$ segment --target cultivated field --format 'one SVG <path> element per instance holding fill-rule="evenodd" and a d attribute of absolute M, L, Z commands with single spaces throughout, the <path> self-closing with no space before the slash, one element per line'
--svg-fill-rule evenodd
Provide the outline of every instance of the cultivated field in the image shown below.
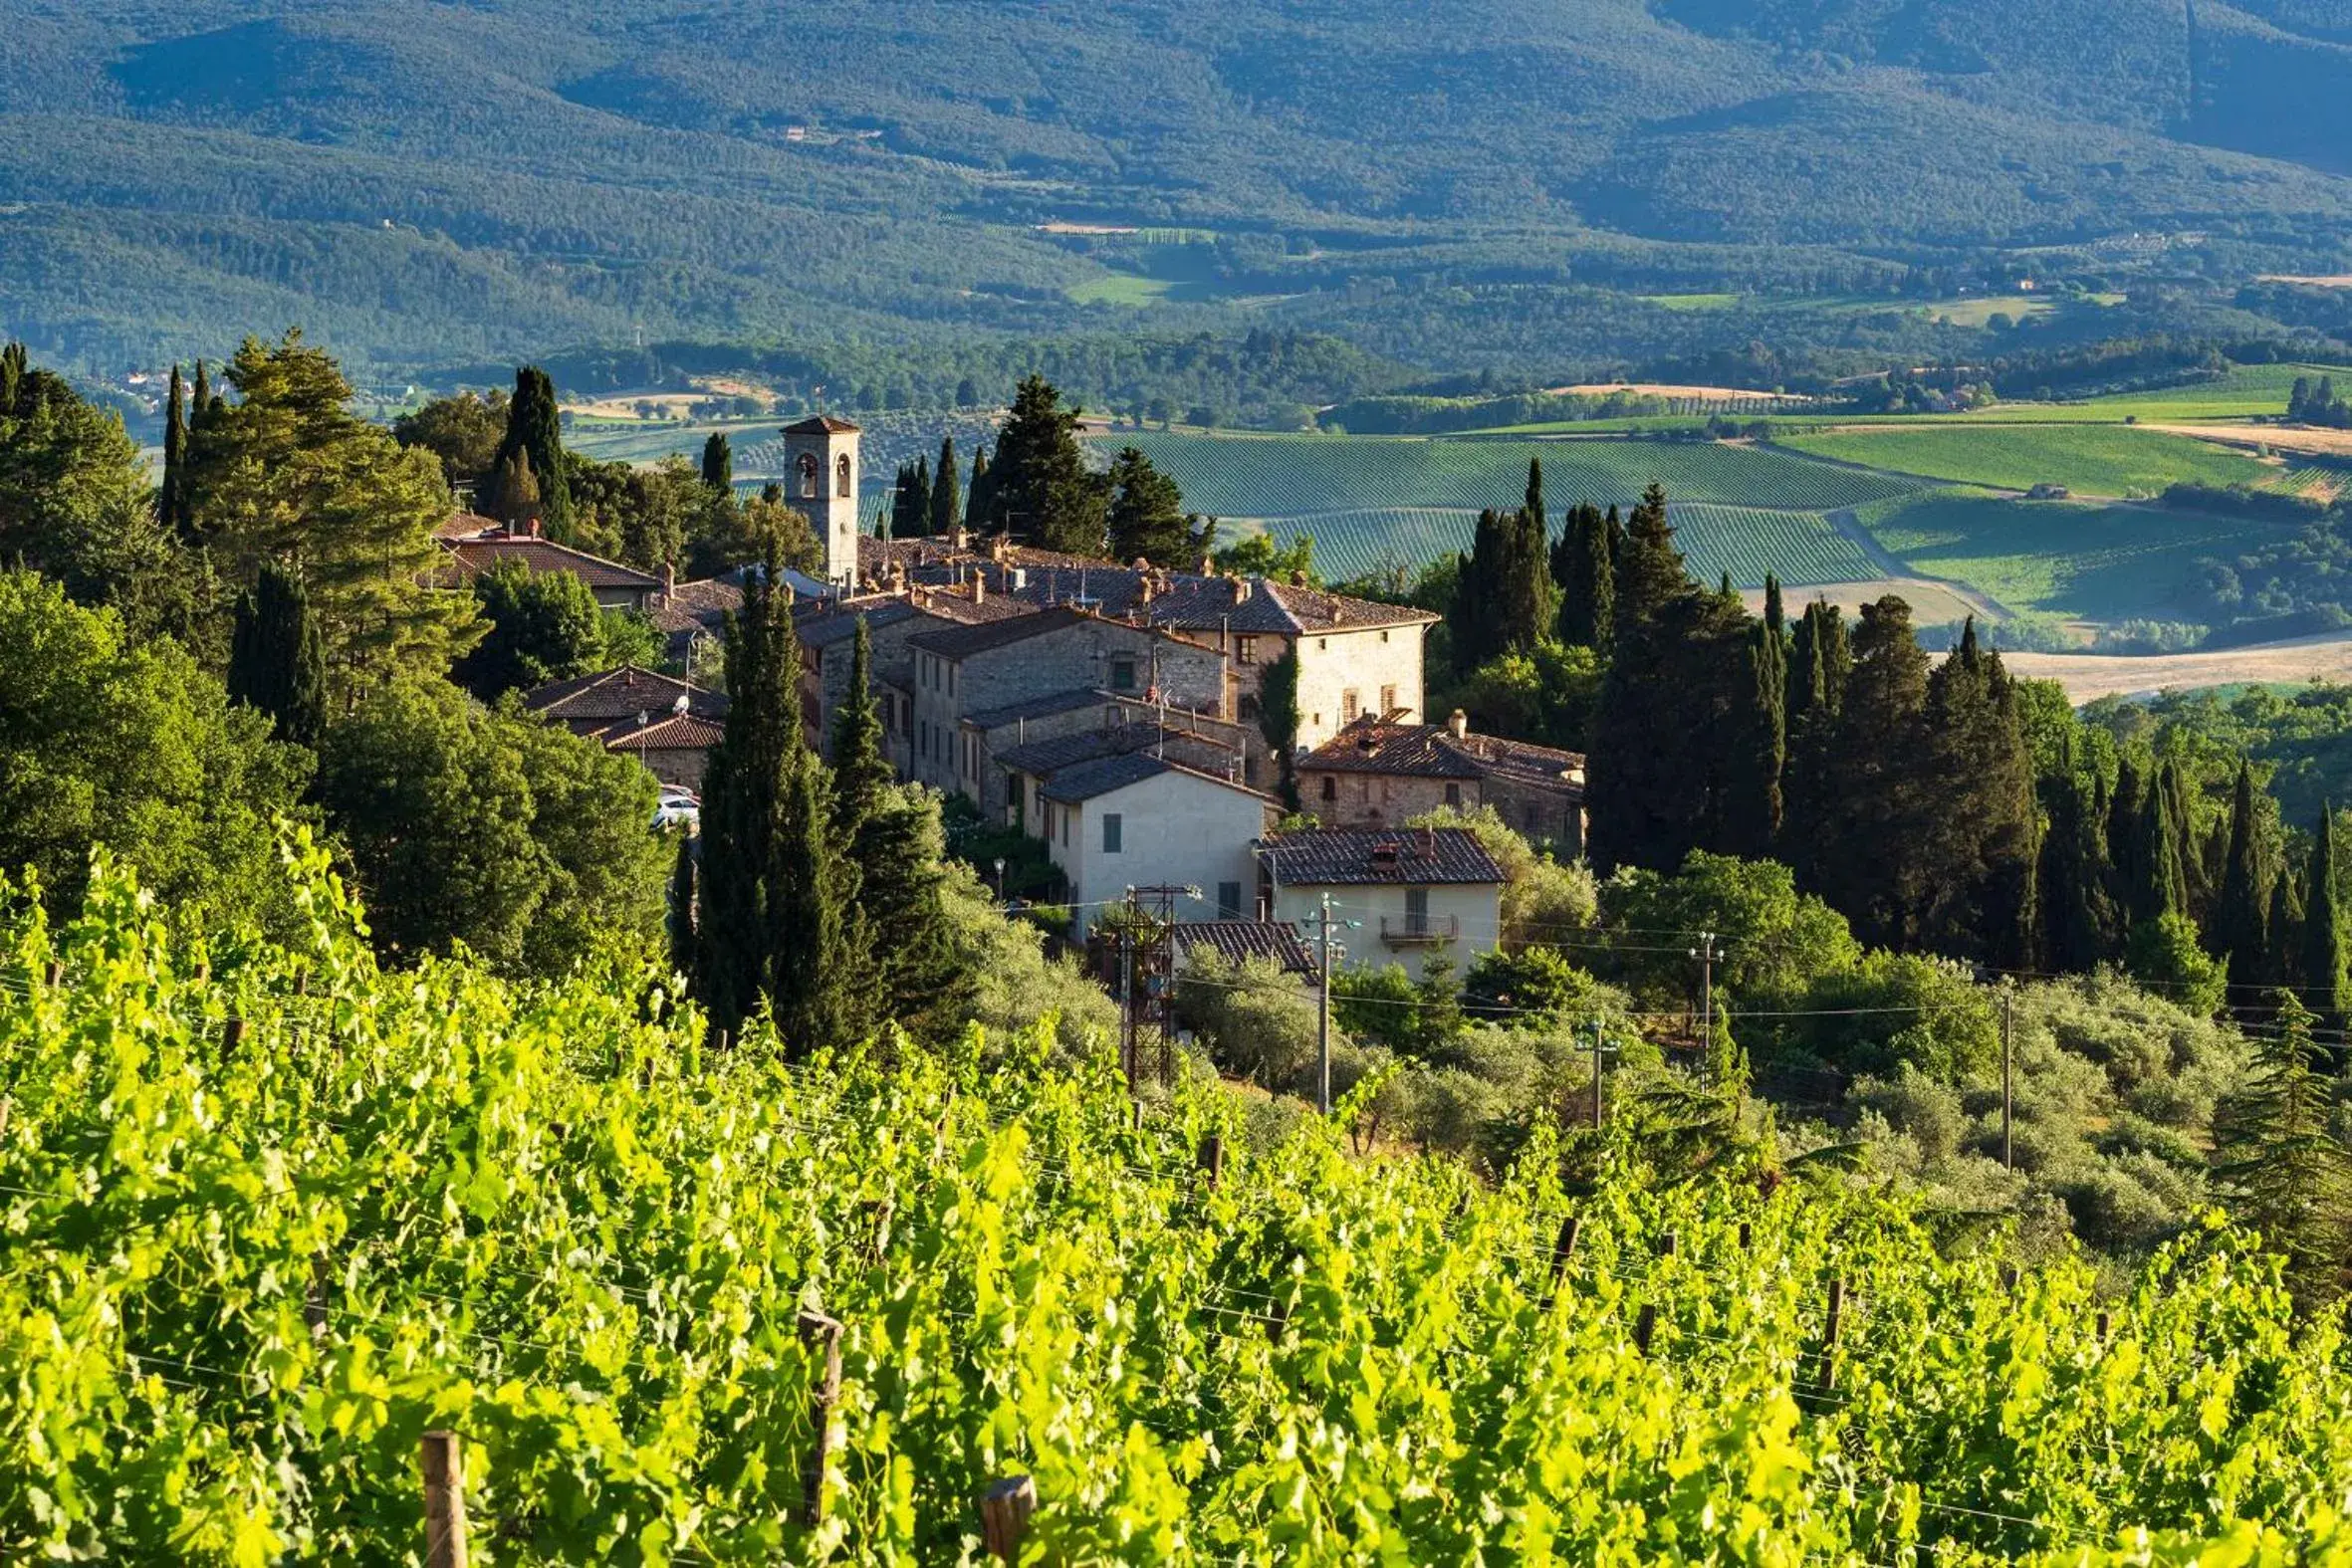
<path fill-rule="evenodd" d="M 2203 556 L 2235 554 L 2249 542 L 2288 527 L 2125 504 L 2027 502 L 1980 493 L 1946 492 L 1861 515 L 1877 544 L 1921 574 L 1966 582 L 2014 612 L 2028 610 L 2088 619 L 2175 618 L 2174 600 Z"/>
<path fill-rule="evenodd" d="M 1188 509 L 1218 516 L 1281 519 L 1333 512 L 1517 507 L 1522 498 L 1530 457 L 1542 461 L 1547 507 L 1556 514 L 1577 500 L 1629 506 L 1654 479 L 1677 501 L 1802 511 L 1860 505 L 1917 489 L 1915 482 L 1813 462 L 1798 456 L 1736 444 L 1607 440 L 1558 442 L 1318 436 L 1225 436 L 1123 431 L 1102 438 L 1109 446 L 1135 445 L 1180 484 Z"/>
<path fill-rule="evenodd" d="M 1778 443 L 1797 452 L 1955 483 L 2021 491 L 2040 484 L 2061 485 L 2080 495 L 2107 497 L 2154 496 L 2178 481 L 2213 485 L 2255 484 L 2271 472 L 2253 458 L 2182 436 L 2126 427 L 1992 425 L 1970 428 L 1942 424 L 1913 428 L 1878 425 L 1791 436 Z"/>
<path fill-rule="evenodd" d="M 2341 682 L 2352 679 L 2352 636 L 2341 634 L 2212 652 L 2137 657 L 2078 654 L 2002 653 L 2007 671 L 2022 678 L 2055 680 L 2076 704 L 2111 695 L 2131 695 L 2238 684 L 2292 684 L 2315 681 Z"/>

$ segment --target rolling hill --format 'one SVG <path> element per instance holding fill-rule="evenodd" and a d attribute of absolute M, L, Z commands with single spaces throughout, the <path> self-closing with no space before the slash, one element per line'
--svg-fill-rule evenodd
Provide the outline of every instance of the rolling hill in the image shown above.
<path fill-rule="evenodd" d="M 104 0 L 82 7 L 0 0 L 11 70 L 0 81 L 0 326 L 82 363 L 139 362 L 299 321 L 357 360 L 396 367 L 649 338 L 837 344 L 1293 328 L 1332 333 L 1414 364 L 1450 368 L 1738 343 L 1752 321 L 1641 304 L 1641 295 L 1701 290 L 1897 293 L 1928 269 L 1981 267 L 1989 249 L 2172 283 L 2340 266 L 2352 220 L 2352 12 L 2336 1 L 1767 0 L 1587 0 L 1574 6 L 1469 0 L 1443 17 L 1403 0 L 1004 6 L 971 0 L 828 4 L 355 0 Z M 1918 325 L 1894 336 L 1925 350 L 1969 341 L 1972 329 Z"/>

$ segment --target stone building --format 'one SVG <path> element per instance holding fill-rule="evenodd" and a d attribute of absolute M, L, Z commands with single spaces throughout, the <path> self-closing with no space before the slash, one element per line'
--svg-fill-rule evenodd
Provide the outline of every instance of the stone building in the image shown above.
<path fill-rule="evenodd" d="M 1503 872 L 1472 832 L 1460 828 L 1393 830 L 1355 827 L 1324 827 L 1266 836 L 1258 847 L 1273 919 L 1298 926 L 1311 939 L 1327 894 L 1332 918 L 1355 923 L 1342 937 L 1351 967 L 1400 963 L 1417 980 L 1432 961 L 1442 956 L 1461 970 L 1499 943 Z"/>
<path fill-rule="evenodd" d="M 1127 888 L 1163 885 L 1199 887 L 1215 908 L 1240 910 L 1257 882 L 1252 846 L 1278 808 L 1277 802 L 1248 786 L 1142 752 L 1090 761 L 1058 772 L 1042 786 L 1039 826 L 1053 862 L 1062 872 L 1072 910 L 1072 938 L 1081 940 L 1109 903 L 1119 900 Z"/>
<path fill-rule="evenodd" d="M 1325 826 L 1395 826 L 1440 807 L 1493 807 L 1508 825 L 1565 858 L 1582 854 L 1584 839 L 1585 758 L 1577 754 L 1470 732 L 1466 716 L 1457 709 L 1444 726 L 1361 720 L 1297 761 L 1301 804 Z"/>
<path fill-rule="evenodd" d="M 538 687 L 523 697 L 524 708 L 541 718 L 636 758 L 661 782 L 699 789 L 709 749 L 723 736 L 729 697 L 670 675 L 629 665 Z"/>
<path fill-rule="evenodd" d="M 1240 783 L 1240 755 L 1214 738 L 1154 724 L 1110 725 L 1028 742 L 983 757 L 982 778 L 964 791 L 977 801 L 988 818 L 1038 834 L 1046 816 L 1042 804 L 1045 787 L 1064 770 L 1111 757 L 1143 752 L 1230 782 Z"/>
<path fill-rule="evenodd" d="M 858 576 L 860 528 L 857 515 L 860 480 L 860 431 L 856 425 L 833 416 L 820 415 L 784 427 L 788 501 L 809 518 L 812 530 L 823 549 L 823 575 L 826 582 L 847 588 Z"/>
<path fill-rule="evenodd" d="M 646 572 L 541 538 L 536 519 L 517 531 L 483 518 L 462 515 L 436 531 L 436 538 L 448 552 L 449 560 L 434 578 L 435 586 L 468 587 L 476 577 L 507 563 L 518 563 L 535 576 L 567 571 L 588 586 L 600 608 L 644 611 L 662 587 L 662 580 Z"/>

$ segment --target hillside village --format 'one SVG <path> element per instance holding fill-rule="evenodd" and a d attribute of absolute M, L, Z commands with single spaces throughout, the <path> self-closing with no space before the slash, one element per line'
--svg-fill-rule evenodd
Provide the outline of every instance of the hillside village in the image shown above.
<path fill-rule="evenodd" d="M 877 539 L 855 526 L 859 430 L 840 418 L 817 418 L 785 430 L 801 477 L 792 498 L 827 547 L 823 577 L 788 572 L 800 664 L 799 703 L 808 743 L 828 759 L 837 713 L 850 694 L 852 641 L 863 626 L 888 757 L 900 778 L 970 803 L 983 823 L 1014 829 L 1041 845 L 1056 876 L 1042 903 L 1066 915 L 1073 943 L 1137 889 L 1178 889 L 1176 951 L 1292 953 L 1326 893 L 1351 909 L 1358 951 L 1418 978 L 1433 959 L 1461 970 L 1500 942 L 1502 870 L 1466 828 L 1407 826 L 1437 808 L 1492 807 L 1512 827 L 1572 857 L 1582 845 L 1583 757 L 1471 732 L 1459 711 L 1440 723 L 1425 715 L 1425 638 L 1437 615 L 1262 576 L 1223 574 L 1206 559 L 1190 571 L 1041 550 L 994 538 Z M 664 784 L 694 788 L 725 725 L 728 699 L 685 676 L 696 639 L 717 639 L 742 599 L 741 579 L 658 577 L 542 538 L 535 528 L 466 515 L 442 531 L 454 584 L 513 560 L 533 572 L 573 572 L 605 607 L 642 612 L 664 633 L 671 671 L 621 667 L 551 683 L 525 695 L 525 708 L 641 761 Z M 1273 740 L 1271 679 L 1296 716 L 1291 756 Z M 1298 791 L 1299 812 L 1285 810 L 1284 782 Z"/>

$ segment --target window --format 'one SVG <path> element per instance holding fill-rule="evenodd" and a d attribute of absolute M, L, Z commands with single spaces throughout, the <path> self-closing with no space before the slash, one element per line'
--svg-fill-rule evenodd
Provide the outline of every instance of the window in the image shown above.
<path fill-rule="evenodd" d="M 1390 632 L 1384 628 L 1380 634 L 1380 639 L 1384 644 L 1390 642 Z"/>
<path fill-rule="evenodd" d="M 1458 807 L 1462 804 L 1461 786 L 1458 783 L 1448 782 L 1445 790 L 1447 806 Z"/>
<path fill-rule="evenodd" d="M 927 720 L 919 722 L 918 729 L 918 755 L 928 760 L 930 753 L 930 727 Z"/>
<path fill-rule="evenodd" d="M 1380 709 L 1383 716 L 1397 711 L 1397 688 L 1393 685 L 1384 685 L 1380 690 Z"/>
<path fill-rule="evenodd" d="M 1427 934 L 1429 926 L 1428 890 L 1424 888 L 1408 888 L 1405 893 L 1406 911 L 1405 917 L 1407 932 L 1416 935 Z"/>
<path fill-rule="evenodd" d="M 1233 920 L 1241 918 L 1242 884 L 1238 881 L 1223 881 L 1218 884 L 1218 911 L 1220 919 Z"/>
<path fill-rule="evenodd" d="M 845 453 L 837 458 L 835 493 L 836 497 L 845 499 L 852 497 L 852 480 L 850 459 Z"/>
<path fill-rule="evenodd" d="M 1318 651 L 1327 651 L 1327 637 L 1318 637 L 1317 642 L 1317 647 Z"/>
<path fill-rule="evenodd" d="M 1334 775 L 1323 775 L 1321 782 L 1321 797 L 1325 800 L 1335 800 L 1337 796 L 1337 781 Z"/>
<path fill-rule="evenodd" d="M 1346 689 L 1342 695 L 1342 723 L 1353 723 L 1360 715 L 1360 701 L 1358 693 L 1352 689 Z"/>
<path fill-rule="evenodd" d="M 1260 699 L 1254 694 L 1246 694 L 1240 697 L 1238 707 L 1238 716 L 1241 721 L 1254 723 L 1259 720 L 1261 713 Z"/>
<path fill-rule="evenodd" d="M 821 471 L 819 460 L 813 454 L 803 453 L 797 463 L 799 486 L 799 496 L 803 499 L 815 499 L 820 495 Z"/>
<path fill-rule="evenodd" d="M 1134 659 L 1130 657 L 1113 658 L 1111 665 L 1111 688 L 1116 691 L 1132 691 L 1135 687 L 1136 672 Z"/>
<path fill-rule="evenodd" d="M 1238 662 L 1244 665 L 1253 665 L 1257 663 L 1257 640 L 1255 636 L 1244 635 L 1237 639 L 1237 654 Z"/>
<path fill-rule="evenodd" d="M 1107 854 L 1120 853 L 1122 848 L 1123 817 L 1121 813 L 1107 811 L 1102 818 L 1102 851 Z"/>

